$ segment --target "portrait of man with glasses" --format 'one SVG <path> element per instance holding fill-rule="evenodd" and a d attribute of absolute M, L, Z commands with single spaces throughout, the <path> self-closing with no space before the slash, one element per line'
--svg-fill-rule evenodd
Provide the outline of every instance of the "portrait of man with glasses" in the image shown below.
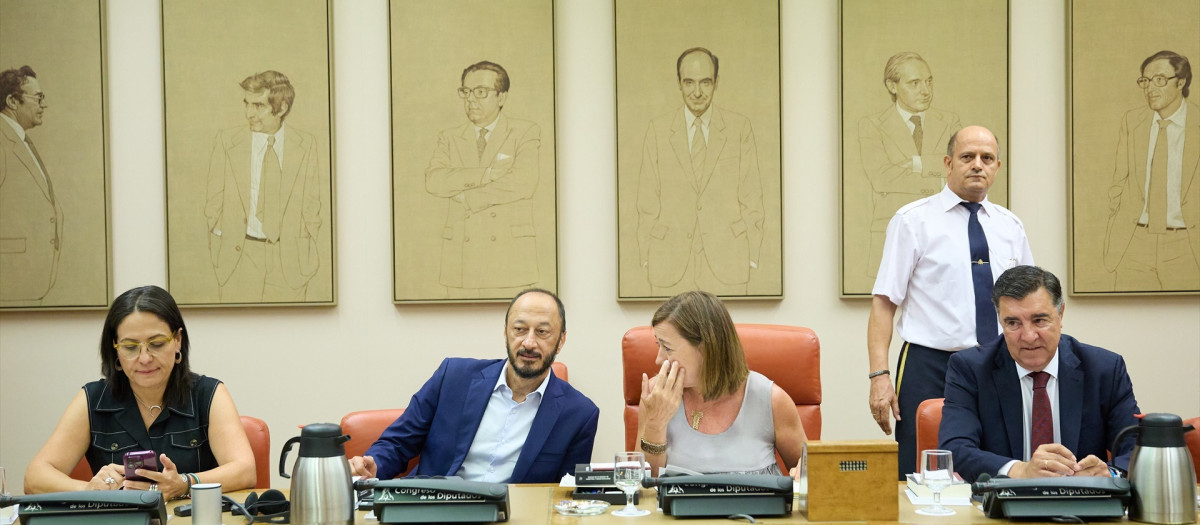
<path fill-rule="evenodd" d="M 26 306 L 38 306 L 56 282 L 63 237 L 63 209 L 55 194 L 52 176 L 28 132 L 43 123 L 43 115 L 48 106 L 35 72 L 29 65 L 16 69 L 10 69 L 0 72 L 0 97 L 4 101 L 0 113 L 0 231 L 0 306 L 14 300 Z"/>
<path fill-rule="evenodd" d="M 449 298 L 479 298 L 511 295 L 539 282 L 533 198 L 539 183 L 540 127 L 532 121 L 510 118 L 502 112 L 509 95 L 510 79 L 505 67 L 489 61 L 482 61 L 464 68 L 456 94 L 462 103 L 468 122 L 441 131 L 432 157 L 425 171 L 425 188 L 428 193 L 446 200 L 446 217 L 442 234 L 439 282 L 447 289 Z"/>
<path fill-rule="evenodd" d="M 1188 58 L 1165 49 L 1143 60 L 1136 84 L 1143 92 L 1148 106 L 1127 111 L 1121 122 L 1112 184 L 1108 191 L 1109 200 L 1107 233 L 1104 243 L 1104 264 L 1107 271 L 1115 273 L 1115 291 L 1200 291 L 1200 132 L 1200 107 L 1188 100 L 1192 75 Z"/>

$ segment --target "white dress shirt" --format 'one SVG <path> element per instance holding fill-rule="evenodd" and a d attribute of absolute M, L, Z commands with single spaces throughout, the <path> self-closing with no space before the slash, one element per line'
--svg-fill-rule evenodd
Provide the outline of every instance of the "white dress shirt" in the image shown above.
<path fill-rule="evenodd" d="M 506 363 L 497 380 L 478 428 L 463 463 L 456 474 L 467 480 L 500 483 L 505 483 L 509 481 L 543 398 L 549 379 L 549 373 L 536 390 L 528 394 L 523 402 L 517 403 L 512 398 L 513 392 L 507 384 L 506 373 L 510 364 Z"/>
<path fill-rule="evenodd" d="M 1016 364 L 1016 372 L 1020 382 L 1022 395 L 1023 433 L 1023 456 L 1021 460 L 1029 461 L 1032 453 L 1030 439 L 1032 427 L 1033 387 L 1033 378 L 1029 376 L 1031 371 Z M 1061 443 L 1061 437 L 1058 386 L 1058 375 L 1059 363 L 1057 349 L 1055 355 L 1042 371 L 1051 374 L 1046 386 L 1046 392 L 1050 402 L 1053 422 L 1053 443 Z M 1014 459 L 1003 466 L 997 474 L 1001 475 L 1007 475 L 1009 471 L 1019 460 Z"/>
<path fill-rule="evenodd" d="M 913 202 L 899 209 L 889 223 L 881 263 L 872 294 L 885 296 L 902 309 L 896 329 L 902 340 L 940 350 L 955 351 L 976 346 L 974 293 L 967 228 L 970 212 L 958 203 L 963 201 L 947 185 L 940 193 Z M 1033 265 L 1033 258 L 1022 223 L 1013 213 L 985 199 L 977 216 L 988 241 L 990 266 L 993 281 L 1004 271 L 1017 265 Z"/>
<path fill-rule="evenodd" d="M 1185 228 L 1181 206 L 1181 192 L 1183 153 L 1185 138 L 1185 129 L 1188 105 L 1185 100 L 1173 115 L 1168 117 L 1167 136 L 1166 189 L 1167 195 L 1166 228 Z M 1159 131 L 1158 120 L 1162 118 L 1156 111 L 1155 117 L 1150 126 L 1149 146 L 1146 161 L 1146 178 L 1142 194 L 1148 196 L 1153 158 Z M 1149 225 L 1149 220 L 1147 208 L 1149 199 L 1147 199 L 1139 219 L 1139 225 Z"/>

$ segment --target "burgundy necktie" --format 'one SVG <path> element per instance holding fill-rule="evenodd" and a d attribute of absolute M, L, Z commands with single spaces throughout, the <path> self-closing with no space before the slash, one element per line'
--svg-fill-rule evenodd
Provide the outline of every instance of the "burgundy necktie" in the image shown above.
<path fill-rule="evenodd" d="M 1053 428 L 1053 418 L 1050 401 L 1046 390 L 1046 386 L 1051 374 L 1043 371 L 1038 372 L 1032 372 L 1028 375 L 1033 379 L 1033 397 L 1030 442 L 1030 455 L 1041 445 L 1054 442 Z"/>

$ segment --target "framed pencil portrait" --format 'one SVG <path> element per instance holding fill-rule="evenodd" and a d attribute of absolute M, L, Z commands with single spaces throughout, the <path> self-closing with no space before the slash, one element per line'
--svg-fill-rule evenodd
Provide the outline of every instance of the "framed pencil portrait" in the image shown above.
<path fill-rule="evenodd" d="M 999 142 L 1001 165 L 986 198 L 991 202 L 1009 206 L 1008 131 L 1008 31 L 1009 9 L 1007 0 L 972 0 L 949 2 L 937 0 L 900 0 L 882 3 L 872 0 L 841 0 L 841 297 L 870 297 L 881 259 L 888 223 L 896 212 L 906 204 L 941 192 L 948 174 L 944 161 L 949 138 L 962 127 L 980 124 L 993 132 Z M 972 21 L 970 32 L 945 30 L 962 24 L 964 20 Z"/>
<path fill-rule="evenodd" d="M 392 140 L 393 298 L 395 303 L 509 301 L 518 291 L 531 287 L 558 290 L 554 10 L 553 0 L 399 0 L 389 3 Z"/>
<path fill-rule="evenodd" d="M 1189 95 L 1195 89 L 1194 72 L 1200 56 L 1200 3 L 1193 0 L 1165 0 L 1151 5 L 1113 0 L 1071 1 L 1068 21 L 1070 57 L 1069 76 L 1069 292 L 1080 295 L 1131 295 L 1200 294 L 1200 108 Z"/>
<path fill-rule="evenodd" d="M 99 309 L 107 306 L 112 288 L 110 210 L 105 81 L 105 3 L 98 0 L 67 0 L 52 2 L 33 0 L 1 0 L 0 5 L 0 147 L 0 297 L 0 310 Z"/>
<path fill-rule="evenodd" d="M 162 4 L 168 267 L 169 290 L 181 305 L 327 305 L 335 303 L 333 165 L 331 6 L 329 0 L 164 0 Z M 279 30 L 264 31 L 265 20 Z"/>
<path fill-rule="evenodd" d="M 617 100 L 618 299 L 658 301 L 687 290 L 701 289 L 728 299 L 781 299 L 783 292 L 783 268 L 781 181 L 781 128 L 779 3 L 770 1 L 749 2 L 660 0 L 617 0 L 614 5 Z"/>

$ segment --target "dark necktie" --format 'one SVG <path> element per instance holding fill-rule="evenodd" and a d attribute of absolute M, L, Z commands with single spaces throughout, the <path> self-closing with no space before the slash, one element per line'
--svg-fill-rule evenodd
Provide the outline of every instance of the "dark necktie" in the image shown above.
<path fill-rule="evenodd" d="M 1039 372 L 1032 372 L 1028 375 L 1033 379 L 1033 396 L 1030 438 L 1030 454 L 1036 451 L 1039 446 L 1053 442 L 1053 416 L 1050 401 L 1045 388 L 1051 375 L 1043 370 Z"/>
<path fill-rule="evenodd" d="M 695 130 L 693 134 L 691 149 L 691 160 L 694 174 L 698 180 L 703 174 L 704 163 L 707 151 L 705 139 L 703 133 L 701 121 L 697 118 L 694 122 Z"/>
<path fill-rule="evenodd" d="M 476 143 L 477 147 L 477 152 L 480 160 L 482 160 L 483 152 L 486 147 L 487 143 L 487 128 L 480 128 Z"/>
<path fill-rule="evenodd" d="M 1167 195 L 1167 128 L 1168 120 L 1158 120 L 1158 133 L 1151 163 L 1151 172 L 1147 204 L 1148 228 L 1150 233 L 1165 233 L 1166 229 Z"/>
<path fill-rule="evenodd" d="M 978 218 L 978 212 L 981 207 L 981 203 L 965 202 L 959 204 L 969 210 L 968 232 L 975 305 L 975 329 L 977 340 L 977 344 L 982 345 L 993 340 L 998 336 L 997 325 L 997 315 L 992 300 L 993 283 L 989 260 L 989 251 L 986 237 Z"/>
<path fill-rule="evenodd" d="M 914 115 L 909 120 L 915 125 L 912 134 L 915 147 L 918 155 L 920 155 L 922 151 L 923 139 L 923 128 L 920 116 Z"/>
<path fill-rule="evenodd" d="M 25 141 L 33 154 L 38 164 L 46 184 L 48 196 L 52 202 L 55 198 L 52 184 L 48 175 L 48 171 L 33 142 L 27 134 L 25 137 Z"/>
<path fill-rule="evenodd" d="M 260 182 L 257 203 L 256 216 L 262 225 L 262 230 L 266 239 L 273 241 L 277 240 L 279 236 L 279 226 L 281 218 L 280 201 L 280 190 L 281 172 L 279 160 L 274 147 L 276 140 L 272 134 L 268 139 L 260 176 Z"/>

